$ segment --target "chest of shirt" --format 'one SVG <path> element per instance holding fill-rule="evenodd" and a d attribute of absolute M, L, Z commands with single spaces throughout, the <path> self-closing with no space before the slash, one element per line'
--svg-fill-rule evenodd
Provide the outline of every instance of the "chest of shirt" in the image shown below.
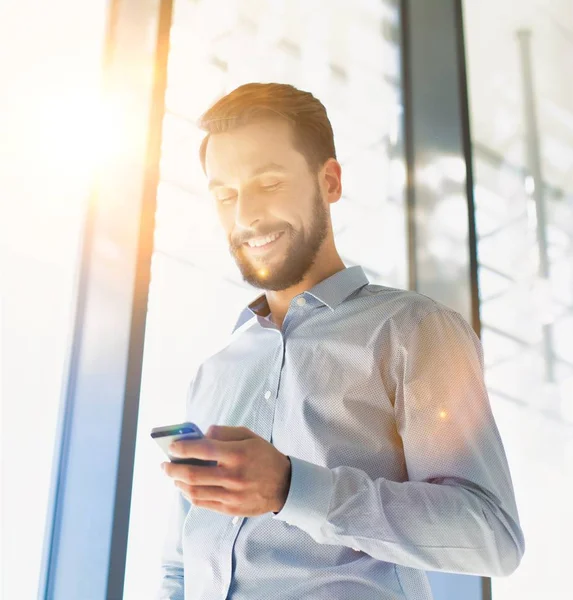
<path fill-rule="evenodd" d="M 403 481 L 407 479 L 401 441 L 396 429 L 393 408 L 393 392 L 384 376 L 385 362 L 393 360 L 388 342 L 381 331 L 378 336 L 366 328 L 342 336 L 335 328 L 316 336 L 316 330 L 301 328 L 289 335 L 273 329 L 255 329 L 248 332 L 201 365 L 192 388 L 187 409 L 187 418 L 196 423 L 205 431 L 211 424 L 245 426 L 272 443 L 283 453 L 331 468 L 342 465 L 358 467 L 373 476 Z"/>

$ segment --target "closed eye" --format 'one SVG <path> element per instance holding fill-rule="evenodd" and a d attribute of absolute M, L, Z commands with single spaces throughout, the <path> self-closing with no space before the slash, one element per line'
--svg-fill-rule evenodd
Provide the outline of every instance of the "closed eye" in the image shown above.
<path fill-rule="evenodd" d="M 274 191 L 280 187 L 280 182 L 278 183 L 261 186 L 259 186 L 263 191 L 269 192 Z M 232 195 L 224 197 L 218 198 L 217 199 L 219 203 L 226 203 L 229 201 L 233 200 L 236 196 L 236 194 L 232 194 Z"/>

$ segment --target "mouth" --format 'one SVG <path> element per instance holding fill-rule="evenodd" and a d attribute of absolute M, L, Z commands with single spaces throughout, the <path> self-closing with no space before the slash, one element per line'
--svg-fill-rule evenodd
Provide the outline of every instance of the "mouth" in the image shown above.
<path fill-rule="evenodd" d="M 280 240 L 284 237 L 284 231 L 280 231 L 278 237 L 271 241 L 261 246 L 255 246 L 251 247 L 246 241 L 243 246 L 249 253 L 253 255 L 257 255 L 264 254 L 275 247 Z"/>

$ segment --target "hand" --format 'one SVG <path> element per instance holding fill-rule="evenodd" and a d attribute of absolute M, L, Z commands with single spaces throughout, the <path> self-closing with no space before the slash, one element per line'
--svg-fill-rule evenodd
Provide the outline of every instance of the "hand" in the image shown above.
<path fill-rule="evenodd" d="M 168 450 L 173 456 L 217 461 L 218 466 L 201 466 L 178 464 L 169 462 L 161 464 L 168 476 L 174 479 L 175 484 L 193 505 L 213 510 L 224 514 L 238 516 L 255 516 L 269 512 L 279 512 L 285 503 L 290 485 L 291 464 L 289 459 L 266 440 L 245 427 L 210 426 L 204 438 L 196 440 L 183 440 L 173 443 Z"/>

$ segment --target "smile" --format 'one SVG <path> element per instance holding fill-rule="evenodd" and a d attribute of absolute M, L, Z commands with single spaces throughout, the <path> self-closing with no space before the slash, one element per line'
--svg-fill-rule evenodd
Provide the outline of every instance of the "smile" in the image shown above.
<path fill-rule="evenodd" d="M 264 241 L 268 239 L 267 243 L 257 246 L 252 246 L 246 241 L 243 245 L 250 253 L 255 254 L 259 254 L 263 253 L 267 251 L 275 246 L 277 241 L 283 237 L 284 231 L 276 235 L 268 236 L 265 238 L 259 238 Z"/>

